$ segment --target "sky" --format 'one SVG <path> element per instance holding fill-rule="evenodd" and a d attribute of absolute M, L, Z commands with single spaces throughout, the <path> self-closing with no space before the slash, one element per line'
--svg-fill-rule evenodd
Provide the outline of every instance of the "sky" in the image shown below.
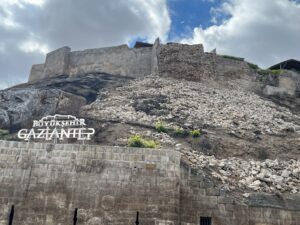
<path fill-rule="evenodd" d="M 44 62 L 46 53 L 64 46 L 69 46 L 74 50 L 80 50 L 126 44 L 131 46 L 138 40 L 152 43 L 158 36 L 163 43 L 170 42 L 178 42 L 188 44 L 203 44 L 206 52 L 216 48 L 217 53 L 242 57 L 248 61 L 257 64 L 262 68 L 266 68 L 280 61 L 292 58 L 300 60 L 300 0 L 100 0 L 0 0 L 0 90 L 19 83 L 26 82 L 32 65 Z"/>

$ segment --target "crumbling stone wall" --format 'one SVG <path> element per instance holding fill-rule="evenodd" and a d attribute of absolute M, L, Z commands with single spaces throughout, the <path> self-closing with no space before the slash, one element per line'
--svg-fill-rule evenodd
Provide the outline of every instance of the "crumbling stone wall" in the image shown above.
<path fill-rule="evenodd" d="M 160 45 L 158 51 L 157 55 L 158 61 L 158 71 L 161 76 L 178 78 L 179 79 L 196 80 L 200 80 L 209 78 L 214 76 L 214 72 L 211 65 L 212 63 L 204 52 L 202 44 L 196 45 L 187 45 L 175 43 L 171 43 L 166 45 Z"/>
<path fill-rule="evenodd" d="M 181 179 L 180 202 L 180 218 L 183 225 L 198 225 L 201 217 L 212 217 L 212 225 L 279 225 L 283 224 L 294 225 L 298 225 L 300 220 L 300 194 L 279 195 L 255 194 L 250 194 L 246 201 L 242 201 L 240 200 L 224 190 L 215 186 L 213 180 L 196 170 L 191 168 L 185 164 L 181 164 Z"/>
<path fill-rule="evenodd" d="M 72 224 L 75 208 L 78 208 L 78 217 L 77 224 L 97 225 L 102 224 L 122 225 L 134 224 L 137 210 L 140 214 L 140 224 L 150 225 L 195 225 L 199 224 L 200 217 L 212 217 L 212 225 L 298 225 L 300 220 L 300 195 L 287 196 L 265 195 L 250 195 L 248 202 L 244 202 L 216 187 L 210 177 L 205 176 L 201 171 L 196 171 L 187 164 L 180 162 L 180 154 L 172 150 L 156 150 L 136 148 L 109 147 L 71 144 L 61 144 L 53 145 L 42 143 L 33 143 L 0 141 L 0 225 L 7 225 L 12 204 L 15 208 L 13 224 L 24 225 L 59 225 Z"/>
<path fill-rule="evenodd" d="M 220 78 L 231 79 L 236 79 L 243 78 L 243 76 L 248 75 L 249 75 L 251 71 L 249 66 L 248 63 L 243 60 L 232 59 L 223 57 L 218 55 L 216 55 L 215 62 L 215 67 L 216 73 Z"/>
<path fill-rule="evenodd" d="M 166 76 L 183 79 L 198 81 L 205 79 L 227 78 L 232 79 L 240 78 L 244 75 L 249 73 L 250 69 L 248 65 L 245 61 L 231 59 L 218 56 L 215 52 L 209 53 L 204 52 L 203 45 L 199 44 L 195 45 L 190 45 L 175 43 L 171 43 L 164 45 L 159 43 L 158 38 L 154 44 L 147 47 L 130 48 L 126 45 L 105 48 L 91 49 L 80 51 L 73 51 L 68 47 L 61 48 L 47 54 L 46 60 L 45 64 L 32 65 L 29 81 L 34 81 L 45 78 L 63 75 L 75 76 L 90 73 L 106 73 L 116 75 L 120 75 L 136 77 L 140 77 L 154 73 L 158 73 L 162 76 Z"/>
<path fill-rule="evenodd" d="M 0 163 L 0 225 L 8 224 L 9 211 L 13 204 L 15 209 L 13 224 L 24 225 L 60 225 L 73 224 L 74 209 L 78 208 L 78 224 L 96 225 L 101 224 L 134 224 L 137 210 L 140 214 L 140 219 L 145 225 L 156 224 L 164 225 L 166 221 L 177 221 L 179 206 L 179 164 L 180 156 L 178 152 L 165 150 L 154 150 L 135 148 L 106 147 L 82 145 L 52 145 L 40 143 L 8 142 L 1 140 Z"/>
<path fill-rule="evenodd" d="M 238 79 L 250 73 L 250 68 L 246 61 L 241 60 L 237 60 L 223 57 L 218 55 L 214 52 L 210 53 L 204 52 L 202 44 L 196 45 L 187 45 L 175 43 L 170 43 L 170 44 L 158 46 L 156 50 L 158 61 L 158 71 L 160 75 L 168 77 L 172 77 L 180 79 L 185 79 L 194 81 L 198 81 L 210 79 Z"/>

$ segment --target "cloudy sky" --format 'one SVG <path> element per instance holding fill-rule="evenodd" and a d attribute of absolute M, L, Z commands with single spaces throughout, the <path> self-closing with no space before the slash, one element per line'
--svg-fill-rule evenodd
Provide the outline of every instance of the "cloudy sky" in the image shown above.
<path fill-rule="evenodd" d="M 269 66 L 281 60 L 292 58 L 300 59 L 300 0 L 100 0 L 0 0 L 0 89 L 26 81 L 32 64 L 43 63 L 47 52 L 66 45 L 76 50 L 116 45 L 127 43 L 131 47 L 136 40 L 152 42 L 157 36 L 164 42 L 173 41 L 192 44 L 203 43 L 207 52 L 216 48 L 218 53 L 239 56 L 264 68 Z"/>

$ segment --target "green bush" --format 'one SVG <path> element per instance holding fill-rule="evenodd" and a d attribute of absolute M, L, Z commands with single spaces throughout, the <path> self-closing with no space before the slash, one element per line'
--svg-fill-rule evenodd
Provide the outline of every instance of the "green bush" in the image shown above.
<path fill-rule="evenodd" d="M 251 63 L 248 62 L 249 67 L 254 70 L 259 70 L 260 69 L 258 65 Z"/>
<path fill-rule="evenodd" d="M 5 136 L 9 134 L 9 131 L 8 130 L 0 129 L 0 137 L 1 137 Z"/>
<path fill-rule="evenodd" d="M 282 72 L 283 71 L 279 69 L 277 70 L 263 69 L 259 69 L 258 72 L 260 75 L 280 75 Z"/>
<path fill-rule="evenodd" d="M 244 58 L 238 57 L 227 55 L 221 55 L 221 57 L 234 60 L 240 61 L 244 61 Z"/>
<path fill-rule="evenodd" d="M 193 130 L 190 132 L 193 138 L 194 137 L 195 138 L 200 136 L 201 132 L 200 130 L 196 129 L 197 130 Z"/>
<path fill-rule="evenodd" d="M 168 132 L 168 128 L 167 128 L 165 123 L 161 121 L 158 121 L 157 123 L 156 121 L 155 128 L 158 132 L 167 133 Z"/>
<path fill-rule="evenodd" d="M 161 145 L 159 143 L 153 140 L 147 140 L 143 139 L 140 135 L 135 135 L 131 136 L 128 140 L 128 146 L 131 147 L 149 148 L 157 148 Z"/>
<path fill-rule="evenodd" d="M 175 128 L 174 133 L 175 136 L 180 137 L 185 137 L 189 135 L 189 134 L 188 130 L 184 129 L 180 127 L 176 127 L 178 128 Z"/>

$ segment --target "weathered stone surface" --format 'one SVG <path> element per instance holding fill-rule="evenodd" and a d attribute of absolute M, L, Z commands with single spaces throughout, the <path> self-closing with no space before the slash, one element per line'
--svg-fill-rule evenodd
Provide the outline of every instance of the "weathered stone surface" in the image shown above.
<path fill-rule="evenodd" d="M 41 143 L 11 142 L 0 141 L 0 163 L 5 162 L 5 168 L 0 168 L 0 179 L 4 182 L 0 182 L 0 225 L 6 224 L 11 205 L 15 206 L 14 224 L 36 224 L 43 225 L 72 224 L 74 210 L 78 207 L 78 223 L 95 225 L 102 224 L 128 224 L 135 219 L 136 211 L 140 211 L 141 219 L 145 218 L 149 221 L 142 224 L 154 224 L 156 219 L 168 220 L 172 221 L 176 220 L 174 214 L 179 211 L 180 153 L 170 150 L 157 150 L 134 148 L 125 148 L 82 145 L 53 145 L 52 151 L 47 151 L 47 144 Z M 145 167 L 150 163 L 157 166 L 150 170 Z M 165 160 L 161 161 L 160 155 L 164 155 Z M 104 169 L 101 163 L 96 163 L 105 161 Z M 78 171 L 75 167 L 83 168 Z M 90 164 L 94 165 L 91 171 Z M 123 156 L 128 156 L 125 160 Z M 24 163 L 29 165 L 24 167 Z M 97 167 L 101 168 L 97 172 Z"/>
<path fill-rule="evenodd" d="M 296 225 L 300 209 L 299 195 L 278 195 L 252 194 L 244 201 L 233 196 L 224 195 L 220 196 L 207 195 L 212 187 L 204 188 L 199 183 L 209 181 L 205 170 L 194 171 L 189 167 L 180 162 L 180 153 L 173 150 L 110 147 L 87 145 L 64 145 L 60 144 L 52 145 L 52 151 L 47 151 L 49 145 L 45 143 L 33 143 L 0 141 L 0 163 L 4 163 L 4 167 L 0 167 L 0 210 L 0 225 L 6 225 L 11 205 L 15 207 L 14 224 L 29 225 L 43 225 L 72 224 L 75 208 L 77 208 L 77 223 L 95 225 L 102 224 L 134 224 L 137 210 L 140 215 L 139 220 L 141 224 L 151 225 L 156 224 L 198 224 L 201 216 L 211 216 L 214 225 L 232 224 L 237 225 L 243 224 L 248 225 L 262 223 L 269 225 L 284 223 L 288 221 L 290 225 Z M 146 165 L 150 163 L 157 166 L 149 170 Z M 105 162 L 105 167 L 97 163 L 90 163 L 97 161 Z M 83 170 L 77 171 L 75 166 L 80 166 Z M 97 167 L 102 167 L 99 173 Z M 90 171 L 90 164 L 94 165 Z M 24 167 L 25 162 L 28 166 Z"/>
<path fill-rule="evenodd" d="M 75 111 L 73 107 L 75 104 L 79 107 L 86 104 L 86 100 L 82 97 L 78 96 L 55 89 L 51 90 L 27 89 L 16 89 L 14 90 L 0 91 L 0 127 L 3 128 L 14 130 L 18 129 L 22 127 L 28 127 L 32 123 L 32 119 L 55 113 L 69 114 Z"/>
<path fill-rule="evenodd" d="M 191 148 L 209 155 L 214 155 L 218 157 L 228 157 L 232 156 L 245 157 L 252 157 L 263 160 L 269 158 L 299 158 L 299 125 L 300 117 L 288 109 L 266 100 L 254 93 L 246 90 L 231 81 L 225 85 L 218 85 L 212 82 L 190 82 L 182 80 L 180 82 L 171 78 L 164 78 L 157 76 L 149 76 L 142 79 L 131 81 L 128 85 L 120 87 L 108 93 L 103 94 L 96 101 L 82 109 L 82 116 L 95 119 L 100 118 L 110 121 L 118 121 L 124 123 L 134 123 L 152 126 L 159 120 L 167 121 L 169 127 L 182 127 L 190 129 L 203 129 L 203 135 L 198 139 L 188 140 L 181 148 Z M 162 141 L 175 146 L 179 142 L 169 135 L 165 135 Z M 144 135 L 148 136 L 157 135 L 153 132 L 143 131 Z M 122 144 L 121 140 L 118 144 Z"/>
<path fill-rule="evenodd" d="M 6 90 L 0 91 L 0 127 L 15 130 L 21 127 L 27 127 L 31 125 L 33 119 L 39 119 L 44 116 L 57 113 L 60 114 L 70 114 L 77 115 L 80 109 L 80 107 L 95 100 L 100 90 L 106 87 L 113 87 L 125 84 L 130 78 L 123 77 L 104 74 L 93 74 L 70 78 L 64 76 L 56 77 L 33 83 L 19 85 Z"/>

